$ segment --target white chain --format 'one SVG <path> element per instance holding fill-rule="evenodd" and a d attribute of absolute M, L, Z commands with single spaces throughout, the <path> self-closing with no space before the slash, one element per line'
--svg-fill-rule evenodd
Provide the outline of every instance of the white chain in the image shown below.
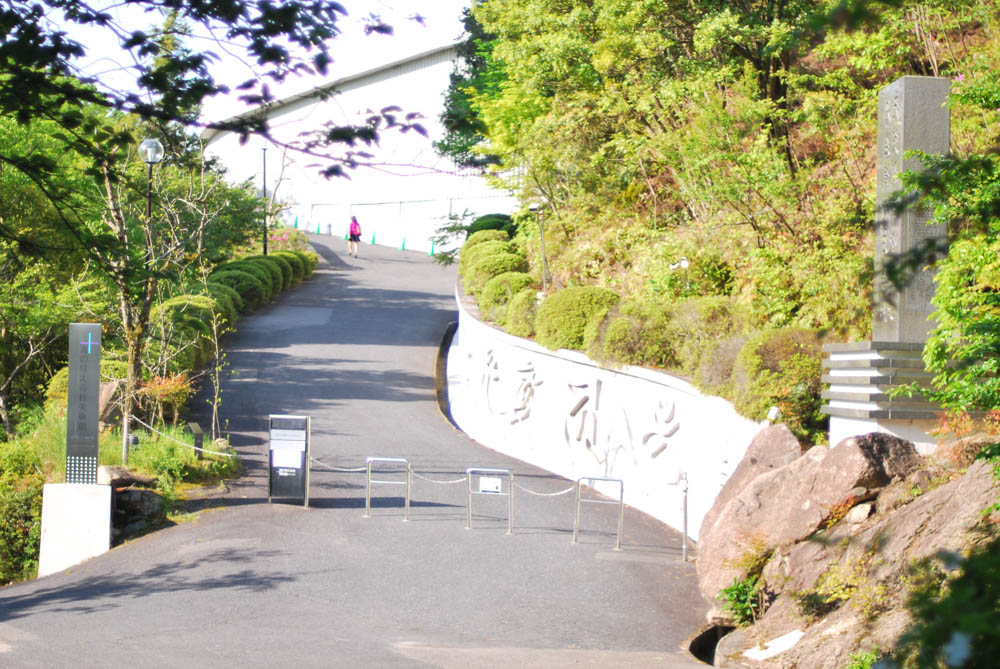
<path fill-rule="evenodd" d="M 132 416 L 133 420 L 143 426 L 155 433 L 169 440 L 193 450 L 211 454 L 230 458 L 237 457 L 237 454 L 223 452 L 206 449 L 194 446 L 178 440 L 157 430 L 136 417 Z"/>
<path fill-rule="evenodd" d="M 530 494 L 541 497 L 554 497 L 566 494 L 576 489 L 577 485 L 575 484 L 564 490 L 552 493 L 542 493 L 531 490 L 521 485 L 515 481 L 514 485 L 519 489 Z"/>
<path fill-rule="evenodd" d="M 446 481 L 441 481 L 429 478 L 422 475 L 416 472 L 411 471 L 412 475 L 417 478 L 433 483 L 444 485 L 455 484 L 460 483 L 465 481 L 469 478 L 465 476 L 458 479 Z"/>
<path fill-rule="evenodd" d="M 317 459 L 310 456 L 310 461 L 320 465 L 325 468 L 332 471 L 346 473 L 357 473 L 366 471 L 367 467 L 349 468 L 342 468 L 331 466 Z"/>

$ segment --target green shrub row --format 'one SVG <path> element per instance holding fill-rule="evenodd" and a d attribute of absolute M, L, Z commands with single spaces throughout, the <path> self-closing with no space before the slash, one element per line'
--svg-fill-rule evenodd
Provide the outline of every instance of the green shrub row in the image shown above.
<path fill-rule="evenodd" d="M 219 264 L 209 276 L 209 285 L 216 284 L 232 290 L 239 296 L 242 302 L 241 313 L 248 313 L 271 300 L 283 291 L 313 274 L 318 261 L 316 254 L 311 252 L 289 250 L 274 252 L 266 256 L 251 256 Z"/>

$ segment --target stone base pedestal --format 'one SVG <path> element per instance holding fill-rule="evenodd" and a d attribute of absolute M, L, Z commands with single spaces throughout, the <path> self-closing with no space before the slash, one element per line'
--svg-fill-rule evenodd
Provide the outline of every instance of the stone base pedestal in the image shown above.
<path fill-rule="evenodd" d="M 929 383 L 931 375 L 925 371 L 921 357 L 923 343 L 861 342 L 848 344 L 830 344 L 823 347 L 825 355 L 823 365 L 827 372 L 821 379 L 829 387 L 821 395 L 827 402 L 820 410 L 830 416 L 830 444 L 835 445 L 845 438 L 873 432 L 887 433 L 912 441 L 920 453 L 929 454 L 936 450 L 937 440 L 928 434 L 935 424 L 941 409 L 921 398 L 890 398 L 887 393 L 891 388 L 912 382 Z"/>
<path fill-rule="evenodd" d="M 46 484 L 43 489 L 41 544 L 38 577 L 44 576 L 58 572 L 109 550 L 111 540 L 112 489 L 109 485 L 85 484 Z"/>

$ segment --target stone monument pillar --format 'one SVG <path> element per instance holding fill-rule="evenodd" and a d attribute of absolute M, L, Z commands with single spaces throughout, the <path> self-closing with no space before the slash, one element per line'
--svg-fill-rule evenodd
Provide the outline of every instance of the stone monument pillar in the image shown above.
<path fill-rule="evenodd" d="M 931 319 L 934 270 L 926 264 L 903 276 L 906 284 L 896 287 L 886 272 L 889 259 L 903 257 L 915 249 L 933 250 L 940 256 L 947 248 L 947 230 L 944 224 L 927 225 L 931 213 L 912 204 L 893 205 L 893 196 L 902 188 L 898 173 L 923 168 L 919 160 L 903 155 L 912 149 L 932 154 L 948 154 L 950 145 L 950 112 L 946 105 L 950 90 L 950 81 L 944 78 L 905 76 L 879 91 L 878 115 L 876 209 L 874 257 L 875 270 L 872 342 L 825 345 L 827 375 L 822 379 L 830 388 L 822 394 L 827 403 L 821 410 L 830 416 L 830 444 L 834 445 L 846 437 L 873 432 L 890 433 L 913 441 L 924 453 L 934 449 L 936 441 L 927 434 L 936 420 L 937 408 L 920 399 L 890 398 L 885 393 L 895 385 L 928 380 L 921 357 L 924 342 L 934 325 Z"/>
<path fill-rule="evenodd" d="M 39 577 L 54 573 L 107 551 L 110 547 L 111 527 L 111 486 L 97 484 L 98 449 L 98 408 L 101 347 L 101 325 L 93 323 L 70 323 L 69 328 L 69 375 L 67 406 L 66 484 L 45 484 L 43 491 L 42 528 L 39 564 Z"/>

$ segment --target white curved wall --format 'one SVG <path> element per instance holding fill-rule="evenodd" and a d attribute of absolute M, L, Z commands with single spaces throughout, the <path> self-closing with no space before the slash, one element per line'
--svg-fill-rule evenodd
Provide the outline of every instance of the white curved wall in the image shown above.
<path fill-rule="evenodd" d="M 586 476 L 617 478 L 624 481 L 625 502 L 680 530 L 683 526 L 683 485 L 672 485 L 683 471 L 689 478 L 689 536 L 696 541 L 700 523 L 761 425 L 739 416 L 728 401 L 703 394 L 682 379 L 642 368 L 628 367 L 617 370 L 602 368 L 582 354 L 566 350 L 552 351 L 484 324 L 467 312 L 459 298 L 459 327 L 447 357 L 447 382 L 453 420 L 466 434 L 486 446 L 574 480 Z"/>

